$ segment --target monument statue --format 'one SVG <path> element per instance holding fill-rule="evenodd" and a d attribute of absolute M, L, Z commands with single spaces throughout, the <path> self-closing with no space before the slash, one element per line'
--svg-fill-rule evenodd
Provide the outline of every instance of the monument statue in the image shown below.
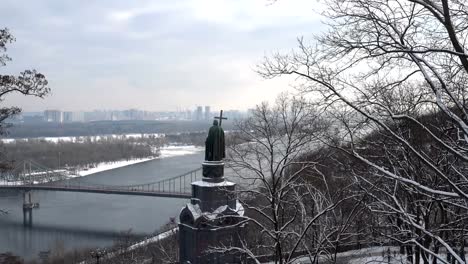
<path fill-rule="evenodd" d="M 242 240 L 245 233 L 246 221 L 244 217 L 244 208 L 235 195 L 236 191 L 236 183 L 226 180 L 224 176 L 224 165 L 225 149 L 224 132 L 221 126 L 222 120 L 228 119 L 222 116 L 222 109 L 218 118 L 216 117 L 206 139 L 205 159 L 202 163 L 202 179 L 191 183 L 192 189 L 192 197 L 182 210 L 179 216 L 179 263 L 204 264 L 245 263 L 245 256 L 236 251 L 230 252 L 210 252 L 211 248 L 227 247 L 238 248 L 242 247 Z"/>
<path fill-rule="evenodd" d="M 208 136 L 205 142 L 205 161 L 221 161 L 225 156 L 225 147 L 224 132 L 221 126 L 219 125 L 217 120 L 214 120 L 213 125 L 209 128 Z"/>

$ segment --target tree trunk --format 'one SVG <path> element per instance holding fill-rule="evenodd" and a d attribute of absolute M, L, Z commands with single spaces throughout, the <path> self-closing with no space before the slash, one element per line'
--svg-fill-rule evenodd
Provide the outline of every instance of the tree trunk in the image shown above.
<path fill-rule="evenodd" d="M 464 237 L 462 237 L 461 242 L 460 248 L 459 250 L 459 254 L 462 260 L 464 261 L 466 260 L 465 257 L 465 249 L 464 251 L 466 241 L 465 241 Z"/>
<path fill-rule="evenodd" d="M 276 240 L 277 240 L 275 253 L 276 257 L 276 259 L 275 263 L 283 264 L 282 247 L 281 249 L 280 239 L 282 239 L 278 236 L 277 235 Z"/>
<path fill-rule="evenodd" d="M 413 249 L 411 245 L 407 245 L 406 247 L 407 261 L 410 263 L 414 263 L 413 260 Z"/>
<path fill-rule="evenodd" d="M 439 253 L 439 247 L 437 243 L 434 243 L 434 251 L 435 255 L 438 255 Z M 437 260 L 439 260 L 435 257 L 433 257 L 433 259 L 432 264 L 437 264 Z"/>
<path fill-rule="evenodd" d="M 403 243 L 401 243 L 400 246 L 400 255 L 404 255 L 405 253 L 405 247 Z M 402 227 L 402 221 L 398 216 L 397 218 L 397 227 L 401 229 Z"/>
<path fill-rule="evenodd" d="M 419 246 L 415 246 L 415 264 L 420 264 L 421 252 L 421 250 Z M 416 214 L 416 223 L 421 224 L 422 224 L 421 221 L 420 210 L 418 206 L 416 209 L 417 216 Z M 418 242 L 421 243 L 421 232 L 420 230 L 416 230 L 416 234 L 418 238 L 417 239 Z"/>
<path fill-rule="evenodd" d="M 420 249 L 417 245 L 415 248 L 415 262 L 413 263 L 417 264 L 420 264 Z"/>

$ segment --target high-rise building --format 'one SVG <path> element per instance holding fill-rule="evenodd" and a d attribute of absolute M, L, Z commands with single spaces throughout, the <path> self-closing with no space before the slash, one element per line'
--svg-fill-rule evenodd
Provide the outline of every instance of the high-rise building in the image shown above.
<path fill-rule="evenodd" d="M 63 122 L 63 113 L 59 110 L 45 110 L 44 113 L 44 120 L 47 122 L 54 122 L 59 123 Z"/>
<path fill-rule="evenodd" d="M 238 110 L 225 110 L 223 114 L 223 116 L 225 116 L 231 119 L 231 120 L 240 119 L 243 117 L 241 112 Z"/>
<path fill-rule="evenodd" d="M 73 122 L 73 112 L 68 111 L 64 111 L 62 117 L 63 115 L 63 120 L 61 120 L 65 123 L 68 123 Z"/>
<path fill-rule="evenodd" d="M 84 122 L 85 120 L 84 116 L 84 112 L 82 111 L 76 111 L 78 112 L 73 112 L 72 117 L 72 122 Z"/>
<path fill-rule="evenodd" d="M 186 110 L 185 113 L 185 119 L 187 120 L 191 120 L 192 118 L 192 111 L 190 110 Z"/>
<path fill-rule="evenodd" d="M 196 120 L 202 120 L 203 112 L 202 106 L 197 106 L 196 113 Z"/>
<path fill-rule="evenodd" d="M 210 119 L 211 115 L 210 106 L 205 106 L 204 119 L 206 120 Z"/>

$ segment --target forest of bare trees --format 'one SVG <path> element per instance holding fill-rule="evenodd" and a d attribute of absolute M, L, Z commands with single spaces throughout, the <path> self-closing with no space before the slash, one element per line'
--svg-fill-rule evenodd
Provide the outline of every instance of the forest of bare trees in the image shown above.
<path fill-rule="evenodd" d="M 400 246 L 400 253 L 405 254 L 407 263 L 466 263 L 464 249 L 466 244 L 468 207 L 467 149 L 468 127 L 466 82 L 468 75 L 468 56 L 466 49 L 468 18 L 468 7 L 464 1 L 452 0 L 332 0 L 324 2 L 327 7 L 323 14 L 327 19 L 328 31 L 312 40 L 299 39 L 299 47 L 291 53 L 274 55 L 266 58 L 259 68 L 260 74 L 269 79 L 285 75 L 293 75 L 298 78 L 297 89 L 302 95 L 312 99 L 317 108 L 328 118 L 334 128 L 327 137 L 318 137 L 322 144 L 341 153 L 333 161 L 333 166 L 346 168 L 342 176 L 352 181 L 354 194 L 361 197 L 360 204 L 370 221 L 365 221 L 372 230 L 374 239 Z"/>
<path fill-rule="evenodd" d="M 346 230 L 357 213 L 356 202 L 359 198 L 352 192 L 353 181 L 342 177 L 332 177 L 321 172 L 324 161 L 330 156 L 330 151 L 326 150 L 314 155 L 310 152 L 322 146 L 318 138 L 328 133 L 330 126 L 329 122 L 322 118 L 319 111 L 307 100 L 282 94 L 273 106 L 263 102 L 254 110 L 251 117 L 238 122 L 235 143 L 230 145 L 227 159 L 229 166 L 240 180 L 238 196 L 245 206 L 249 224 L 242 248 L 238 248 L 239 253 L 244 254 L 258 263 L 268 260 L 274 260 L 278 263 L 291 263 L 299 256 L 308 256 L 310 261 L 315 263 L 320 255 L 333 258 L 332 253 L 349 239 Z M 215 249 L 219 251 L 232 250 L 228 247 Z"/>
<path fill-rule="evenodd" d="M 135 138 L 122 136 L 102 136 L 100 137 L 85 137 L 72 141 L 63 141 L 53 142 L 43 139 L 35 139 L 17 140 L 7 143 L 0 143 L 0 151 L 4 153 L 3 162 L 10 165 L 10 167 L 14 167 L 16 163 L 31 160 L 49 168 L 67 168 L 71 169 L 77 167 L 94 166 L 102 162 L 108 162 L 141 158 L 154 157 L 159 156 L 159 150 L 166 142 L 164 137 L 160 137 L 152 136 Z"/>

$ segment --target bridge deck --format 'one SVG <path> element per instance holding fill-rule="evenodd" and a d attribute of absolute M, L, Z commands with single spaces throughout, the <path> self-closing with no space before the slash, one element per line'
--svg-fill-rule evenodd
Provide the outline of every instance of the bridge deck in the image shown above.
<path fill-rule="evenodd" d="M 65 173 L 57 176 L 54 170 L 46 168 L 31 161 L 18 165 L 17 169 L 12 171 L 2 179 L 6 182 L 0 185 L 0 190 L 34 190 L 57 191 L 74 192 L 93 193 L 142 196 L 179 198 L 187 199 L 191 197 L 191 183 L 201 177 L 201 168 L 197 168 L 181 175 L 149 183 L 137 184 L 122 186 L 102 185 L 98 184 L 83 184 L 65 181 L 70 177 Z M 38 170 L 32 170 L 32 164 L 36 166 Z M 24 169 L 29 167 L 29 171 Z"/>
<path fill-rule="evenodd" d="M 147 196 L 157 197 L 180 198 L 187 199 L 191 198 L 191 194 L 184 192 L 169 192 L 146 190 L 119 189 L 120 188 L 112 189 L 111 187 L 101 188 L 97 187 L 77 186 L 65 186 L 43 185 L 36 184 L 34 185 L 0 185 L 0 190 L 39 190 L 54 191 L 77 192 L 92 193 L 111 194 L 124 195 Z"/>

